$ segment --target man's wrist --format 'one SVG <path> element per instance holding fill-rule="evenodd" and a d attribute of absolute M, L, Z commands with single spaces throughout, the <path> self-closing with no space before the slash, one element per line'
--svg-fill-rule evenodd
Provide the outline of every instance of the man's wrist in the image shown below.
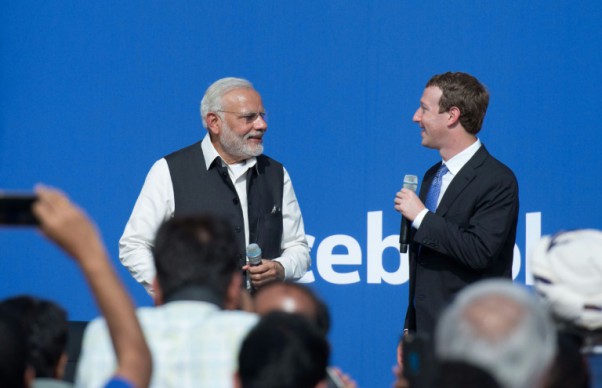
<path fill-rule="evenodd" d="M 277 276 L 279 280 L 284 281 L 285 279 L 285 270 L 283 264 L 278 261 L 274 261 L 276 260 L 272 261 L 275 263 L 276 267 Z"/>
<path fill-rule="evenodd" d="M 413 222 L 412 223 L 412 227 L 415 229 L 419 229 L 420 226 L 424 218 L 428 212 L 428 209 L 424 208 L 426 209 L 421 210 L 415 218 Z"/>

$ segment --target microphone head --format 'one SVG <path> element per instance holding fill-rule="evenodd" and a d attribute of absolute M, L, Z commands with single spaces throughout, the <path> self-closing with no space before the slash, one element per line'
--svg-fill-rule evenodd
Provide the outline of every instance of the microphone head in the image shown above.
<path fill-rule="evenodd" d="M 404 176 L 403 187 L 403 188 L 416 192 L 418 184 L 418 177 L 415 175 L 411 175 L 409 174 Z"/>
<path fill-rule="evenodd" d="M 261 257 L 262 251 L 260 247 L 255 243 L 253 243 L 248 245 L 246 249 L 246 253 L 247 257 L 252 258 L 256 258 Z"/>

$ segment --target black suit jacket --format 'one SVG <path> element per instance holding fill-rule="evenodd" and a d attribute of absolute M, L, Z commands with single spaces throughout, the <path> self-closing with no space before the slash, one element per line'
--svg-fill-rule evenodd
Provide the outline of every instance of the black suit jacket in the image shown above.
<path fill-rule="evenodd" d="M 449 304 L 457 292 L 467 285 L 482 279 L 494 277 L 511 278 L 519 205 L 517 182 L 512 170 L 494 158 L 481 146 L 474 156 L 464 165 L 449 185 L 435 213 L 427 212 L 418 230 L 414 229 L 409 253 L 410 287 L 408 308 L 405 323 L 405 329 L 433 334 L 437 318 L 445 306 Z M 420 197 L 424 202 L 432 181 L 441 163 L 437 163 L 426 172 L 421 186 Z"/>

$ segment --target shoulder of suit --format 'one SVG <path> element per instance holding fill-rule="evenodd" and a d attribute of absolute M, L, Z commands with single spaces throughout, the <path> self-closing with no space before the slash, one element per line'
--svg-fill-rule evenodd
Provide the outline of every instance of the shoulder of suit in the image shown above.
<path fill-rule="evenodd" d="M 484 162 L 485 163 L 492 165 L 490 166 L 495 166 L 495 167 L 508 173 L 514 175 L 513 171 L 505 164 L 490 154 L 488 152 Z"/>
<path fill-rule="evenodd" d="M 498 180 L 502 178 L 506 178 L 513 181 L 517 181 L 516 177 L 514 173 L 508 166 L 497 159 L 485 150 L 486 154 L 485 153 L 484 159 L 481 165 L 476 168 L 482 167 L 486 169 L 487 173 L 486 175 Z"/>

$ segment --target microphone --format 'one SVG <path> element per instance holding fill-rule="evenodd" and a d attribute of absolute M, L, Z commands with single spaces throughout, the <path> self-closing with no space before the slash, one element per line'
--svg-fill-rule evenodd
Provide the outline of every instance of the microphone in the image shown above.
<path fill-rule="evenodd" d="M 409 220 L 402 216 L 400 227 L 400 237 L 399 241 L 400 243 L 400 253 L 407 253 L 409 244 L 409 232 L 411 227 Z M 418 177 L 415 175 L 405 175 L 403 183 L 403 188 L 416 192 L 418 184 Z"/>
<path fill-rule="evenodd" d="M 249 265 L 252 266 L 257 266 L 261 264 L 262 263 L 261 259 L 262 251 L 260 247 L 255 243 L 253 243 L 248 245 L 246 249 L 246 253 L 248 260 Z"/>

